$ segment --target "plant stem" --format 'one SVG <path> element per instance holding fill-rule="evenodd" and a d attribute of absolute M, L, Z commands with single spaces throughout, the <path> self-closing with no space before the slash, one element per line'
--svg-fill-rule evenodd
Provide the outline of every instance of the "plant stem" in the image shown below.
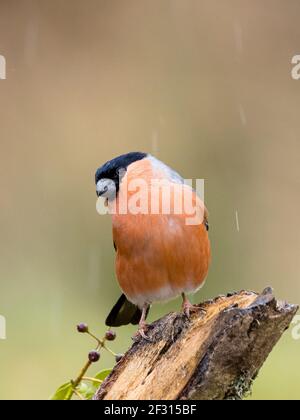
<path fill-rule="evenodd" d="M 88 332 L 88 335 L 97 341 L 98 345 L 102 347 L 104 344 L 104 340 L 101 340 L 95 336 L 95 335 L 90 332 Z"/>
<path fill-rule="evenodd" d="M 75 381 L 71 381 L 72 385 L 72 390 L 68 396 L 67 400 L 71 400 L 74 394 L 78 395 L 78 391 L 76 389 L 81 382 L 86 373 L 92 364 L 92 362 L 88 361 L 84 366 Z"/>
<path fill-rule="evenodd" d="M 75 389 L 74 388 L 74 392 L 77 397 L 82 400 L 86 400 L 85 399 L 80 393 L 81 392 L 79 392 Z"/>
<path fill-rule="evenodd" d="M 67 395 L 67 400 L 71 400 L 74 394 L 78 396 L 79 398 L 84 400 L 83 396 L 78 392 L 77 388 L 80 384 L 82 380 L 86 380 L 96 382 L 100 384 L 102 384 L 103 381 L 98 380 L 94 378 L 87 377 L 85 376 L 88 370 L 91 366 L 93 363 L 89 360 L 84 366 L 80 372 L 77 378 L 73 381 L 71 381 L 72 387 L 72 388 L 68 396 Z M 95 339 L 98 344 L 96 351 L 98 351 L 102 348 L 104 348 L 114 356 L 116 356 L 116 355 L 112 350 L 107 347 L 106 348 L 105 341 L 106 341 L 105 337 L 101 340 L 95 336 L 95 335 L 88 331 L 87 334 L 94 339 Z"/>
<path fill-rule="evenodd" d="M 82 369 L 76 380 L 73 383 L 73 387 L 76 389 L 81 382 L 86 373 L 92 364 L 92 362 L 88 361 Z"/>
<path fill-rule="evenodd" d="M 117 353 L 115 353 L 109 348 L 104 344 L 103 343 L 103 348 L 113 355 L 115 358 L 116 354 Z"/>
<path fill-rule="evenodd" d="M 87 377 L 83 377 L 82 380 L 93 382 L 101 384 L 103 383 L 103 380 L 95 379 L 97 378 Z"/>

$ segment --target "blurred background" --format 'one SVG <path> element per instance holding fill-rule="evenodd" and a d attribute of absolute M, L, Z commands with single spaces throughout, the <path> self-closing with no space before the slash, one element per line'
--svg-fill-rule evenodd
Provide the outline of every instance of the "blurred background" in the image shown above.
<path fill-rule="evenodd" d="M 291 58 L 300 51 L 299 0 L 267 0 L 187 0 L 0 0 L 0 52 L 7 60 L 7 80 L 0 80 L 0 186 L 1 190 L 0 247 L 0 313 L 7 319 L 7 340 L 0 340 L 0 399 L 47 399 L 59 385 L 76 376 L 94 343 L 74 330 L 77 322 L 86 321 L 99 336 L 105 332 L 104 319 L 119 295 L 115 274 L 110 217 L 97 215 L 94 179 L 95 169 L 107 160 L 127 151 L 148 151 L 175 168 L 186 178 L 205 178 L 206 203 L 210 213 L 210 234 L 213 251 L 213 262 L 205 288 L 193 298 L 195 302 L 234 290 L 245 289 L 260 291 L 267 285 L 273 285 L 278 298 L 300 303 L 299 232 L 300 196 L 299 139 L 300 82 L 291 77 Z M 300 398 L 299 341 L 295 340 L 289 330 L 270 356 L 254 385 L 252 399 Z M 116 352 L 124 352 L 130 344 L 135 327 L 122 327 L 112 347 Z M 163 305 L 154 305 L 149 320 L 154 320 L 169 311 L 179 309 L 180 300 Z M 114 359 L 104 353 L 97 370 L 113 366 Z"/>

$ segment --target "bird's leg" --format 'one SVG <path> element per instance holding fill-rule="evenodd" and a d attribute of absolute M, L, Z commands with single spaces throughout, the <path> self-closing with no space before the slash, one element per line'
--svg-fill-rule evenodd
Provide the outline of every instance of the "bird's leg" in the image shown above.
<path fill-rule="evenodd" d="M 188 317 L 186 318 L 190 318 L 190 313 L 193 312 L 200 311 L 206 313 L 206 310 L 198 306 L 193 305 L 189 300 L 185 293 L 182 293 L 182 298 L 183 300 L 182 305 L 182 309 L 183 313 Z"/>
<path fill-rule="evenodd" d="M 142 313 L 141 318 L 139 324 L 138 334 L 143 338 L 149 341 L 149 337 L 147 336 L 145 331 L 147 330 L 148 326 L 146 323 L 146 318 L 149 305 L 146 303 L 145 303 L 142 309 Z"/>
<path fill-rule="evenodd" d="M 182 298 L 183 300 L 182 305 L 182 309 L 183 313 L 188 317 L 186 318 L 190 318 L 190 313 L 193 306 L 185 294 L 186 293 L 182 293 Z"/>

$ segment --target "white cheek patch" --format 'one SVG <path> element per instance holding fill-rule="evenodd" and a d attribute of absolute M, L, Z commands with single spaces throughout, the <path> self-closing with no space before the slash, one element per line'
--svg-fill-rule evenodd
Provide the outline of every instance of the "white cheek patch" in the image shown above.
<path fill-rule="evenodd" d="M 96 187 L 96 191 L 101 194 L 101 197 L 112 199 L 116 197 L 116 186 L 113 180 L 107 179 L 102 179 L 100 180 L 99 180 Z"/>
<path fill-rule="evenodd" d="M 109 186 L 107 192 L 108 193 L 105 193 L 104 197 L 108 198 L 110 201 L 110 199 L 114 199 L 116 196 L 116 187 L 114 182 L 112 180 L 112 182 Z"/>

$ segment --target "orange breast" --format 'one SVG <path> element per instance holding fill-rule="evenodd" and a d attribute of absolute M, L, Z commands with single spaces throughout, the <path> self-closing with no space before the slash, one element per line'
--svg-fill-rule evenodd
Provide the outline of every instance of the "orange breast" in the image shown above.
<path fill-rule="evenodd" d="M 192 225 L 187 225 L 187 216 L 191 216 L 185 210 L 180 214 L 174 214 L 174 208 L 182 198 L 182 187 L 172 183 L 170 203 L 171 203 L 170 214 L 151 214 L 151 189 L 148 193 L 148 214 L 116 214 L 112 215 L 113 223 L 113 237 L 117 248 L 116 265 L 116 272 L 120 286 L 128 298 L 132 302 L 141 306 L 146 302 L 150 303 L 155 301 L 171 299 L 183 292 L 192 292 L 201 287 L 207 275 L 210 259 L 210 244 L 206 228 L 203 223 Z M 121 188 L 125 183 L 129 186 L 130 180 L 140 177 L 150 185 L 154 177 L 165 175 L 158 172 L 153 173 L 151 162 L 144 160 L 130 166 L 124 184 L 122 182 L 118 198 L 118 205 L 123 203 L 125 191 Z M 203 218 L 205 209 L 203 204 L 193 192 L 193 204 L 198 206 Z M 128 202 L 133 193 L 126 191 Z M 160 194 L 159 200 L 163 199 Z"/>

